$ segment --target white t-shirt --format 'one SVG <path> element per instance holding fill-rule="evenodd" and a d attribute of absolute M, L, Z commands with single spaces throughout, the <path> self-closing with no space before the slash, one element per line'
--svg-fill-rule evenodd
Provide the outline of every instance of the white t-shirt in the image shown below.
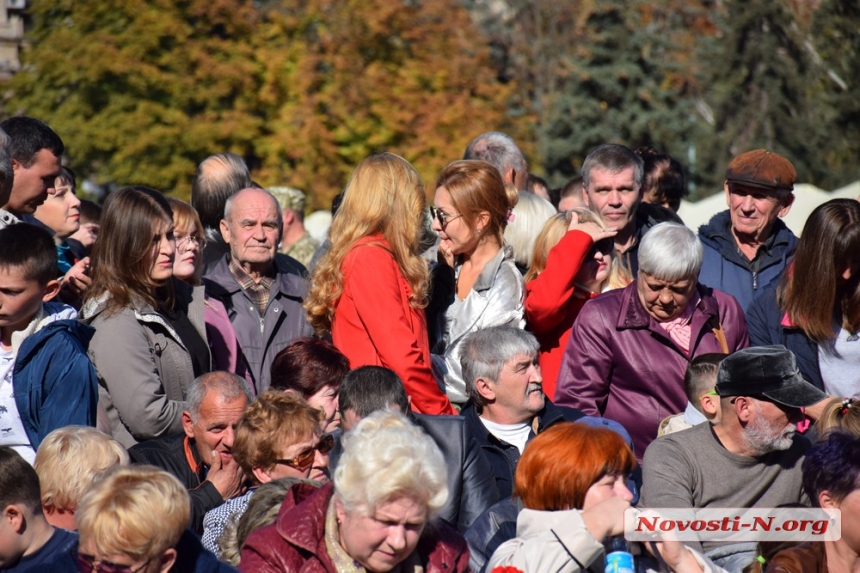
<path fill-rule="evenodd" d="M 528 440 L 531 430 L 530 425 L 526 422 L 515 424 L 500 424 L 487 420 L 483 417 L 479 417 L 480 420 L 491 434 L 497 438 L 518 448 L 520 454 L 522 454 Z"/>
<path fill-rule="evenodd" d="M 12 380 L 15 358 L 13 351 L 0 348 L 0 446 L 10 446 L 32 465 L 35 458 L 35 451 L 32 447 L 22 424 L 14 398 Z"/>
<path fill-rule="evenodd" d="M 860 336 L 851 334 L 843 328 L 840 328 L 836 340 L 819 345 L 818 351 L 819 365 L 825 391 L 830 395 L 838 398 L 851 397 L 860 397 Z"/>

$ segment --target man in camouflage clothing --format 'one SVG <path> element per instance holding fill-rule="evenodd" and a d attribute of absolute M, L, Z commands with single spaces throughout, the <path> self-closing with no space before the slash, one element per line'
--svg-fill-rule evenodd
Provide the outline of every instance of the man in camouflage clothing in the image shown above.
<path fill-rule="evenodd" d="M 314 253 L 321 244 L 306 231 L 303 223 L 306 197 L 304 193 L 296 188 L 282 187 L 271 187 L 267 189 L 278 201 L 283 212 L 283 218 L 284 226 L 280 252 L 288 255 L 299 261 L 308 268 Z"/>

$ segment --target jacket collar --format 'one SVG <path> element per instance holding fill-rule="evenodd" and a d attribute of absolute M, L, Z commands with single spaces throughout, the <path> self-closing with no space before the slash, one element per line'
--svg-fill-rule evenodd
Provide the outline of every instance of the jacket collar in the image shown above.
<path fill-rule="evenodd" d="M 157 324 L 166 330 L 170 335 L 182 348 L 187 350 L 183 341 L 171 324 L 148 303 L 138 300 L 129 308 L 138 322 L 150 324 Z M 89 300 L 81 310 L 80 314 L 86 321 L 90 321 L 105 310 L 109 294 L 105 292 L 94 299 Z"/>
<path fill-rule="evenodd" d="M 559 421 L 564 421 L 565 419 L 562 411 L 547 397 L 543 408 L 534 416 L 530 422 L 531 428 L 534 434 L 538 434 L 545 429 Z M 480 438 L 479 442 L 484 443 L 492 443 L 500 441 L 493 436 L 481 421 L 473 402 L 469 400 L 460 411 L 460 415 L 464 416 L 468 423 L 473 434 Z"/>
<path fill-rule="evenodd" d="M 318 488 L 305 483 L 300 483 L 291 487 L 283 501 L 276 523 L 276 529 L 281 537 L 300 548 L 314 555 L 321 560 L 330 560 L 325 549 L 325 518 L 329 503 L 333 496 L 333 481 Z M 292 511 L 301 504 L 301 510 Z"/>
<path fill-rule="evenodd" d="M 621 295 L 621 304 L 616 324 L 616 329 L 648 329 L 654 319 L 646 310 L 639 300 L 637 289 L 638 278 L 625 288 Z M 696 290 L 700 299 L 696 309 L 707 315 L 714 317 L 719 317 L 719 309 L 716 299 L 710 295 L 709 288 L 697 283 Z"/>
<path fill-rule="evenodd" d="M 498 253 L 491 259 L 486 264 L 473 285 L 473 290 L 480 292 L 485 291 L 490 289 L 494 283 L 496 275 L 502 263 L 506 260 L 513 258 L 513 250 L 507 243 L 503 243 L 502 247 Z M 459 274 L 460 268 L 458 264 L 457 274 Z"/>
<path fill-rule="evenodd" d="M 726 259 L 745 266 L 750 263 L 740 254 L 737 243 L 731 230 L 731 219 L 729 210 L 725 210 L 713 216 L 709 222 L 699 227 L 699 235 L 703 242 L 715 248 Z M 797 240 L 793 233 L 781 219 L 777 218 L 774 224 L 770 237 L 762 243 L 756 258 L 770 259 L 775 258 L 784 259 L 792 251 Z"/>
<path fill-rule="evenodd" d="M 207 292 L 221 299 L 232 296 L 243 289 L 230 271 L 228 262 L 229 252 L 220 259 L 211 272 L 204 277 Z M 299 276 L 289 272 L 288 269 L 281 267 L 279 257 L 275 257 L 275 265 L 276 275 L 273 285 L 280 293 L 291 298 L 302 299 L 306 293 L 306 282 Z"/>

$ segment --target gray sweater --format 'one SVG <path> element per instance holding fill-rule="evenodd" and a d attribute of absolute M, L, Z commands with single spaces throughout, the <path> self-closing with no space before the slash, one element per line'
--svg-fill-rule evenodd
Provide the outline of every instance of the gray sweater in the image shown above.
<path fill-rule="evenodd" d="M 656 508 L 762 507 L 770 508 L 799 503 L 809 505 L 807 496 L 802 492 L 802 479 L 801 466 L 809 444 L 807 438 L 797 435 L 791 449 L 769 453 L 760 457 L 739 456 L 730 452 L 719 442 L 709 422 L 659 438 L 646 449 L 643 461 L 643 485 L 640 506 Z M 705 543 L 703 548 L 707 551 L 717 544 Z"/>

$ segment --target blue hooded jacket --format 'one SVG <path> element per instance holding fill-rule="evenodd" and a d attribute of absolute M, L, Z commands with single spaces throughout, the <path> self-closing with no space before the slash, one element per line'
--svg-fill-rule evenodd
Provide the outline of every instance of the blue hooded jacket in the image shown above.
<path fill-rule="evenodd" d="M 13 374 L 13 385 L 14 397 L 20 418 L 33 448 L 37 450 L 45 436 L 55 429 L 70 425 L 95 426 L 98 400 L 97 374 L 87 354 L 87 345 L 94 332 L 92 328 L 76 320 L 67 319 L 53 321 L 23 340 L 17 354 Z"/>

